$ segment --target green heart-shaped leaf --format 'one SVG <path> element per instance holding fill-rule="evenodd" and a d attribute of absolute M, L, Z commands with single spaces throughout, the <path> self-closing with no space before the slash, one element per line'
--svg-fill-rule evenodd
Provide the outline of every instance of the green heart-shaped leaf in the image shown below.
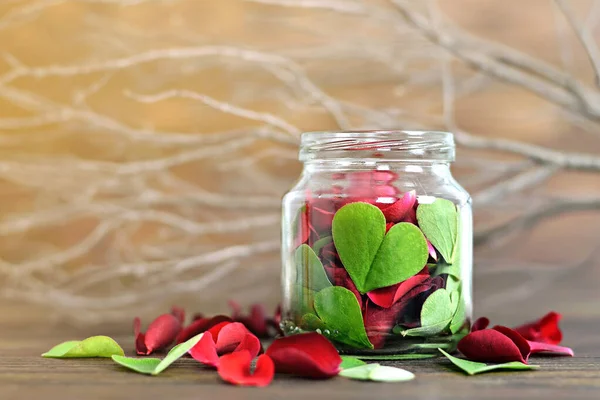
<path fill-rule="evenodd" d="M 315 295 L 314 303 L 314 307 L 318 316 L 323 322 L 330 333 L 330 338 L 336 341 L 347 344 L 354 347 L 372 349 L 373 347 L 367 336 L 365 329 L 362 315 L 359 304 L 354 294 L 349 290 L 343 287 L 333 286 L 322 290 Z"/>
<path fill-rule="evenodd" d="M 519 362 L 511 362 L 500 364 L 488 364 L 466 360 L 452 356 L 440 348 L 439 351 L 455 365 L 461 369 L 469 375 L 473 375 L 497 370 L 533 370 L 539 368 L 539 366 L 526 364 Z"/>
<path fill-rule="evenodd" d="M 139 373 L 151 375 L 155 370 L 157 366 L 161 363 L 161 359 L 148 357 L 144 358 L 138 358 L 126 357 L 117 355 L 113 355 L 112 358 L 116 363 L 127 368 Z"/>
<path fill-rule="evenodd" d="M 453 305 L 456 311 L 450 323 L 450 330 L 452 334 L 458 333 L 465 324 L 466 314 L 465 304 L 462 296 L 459 291 L 451 292 L 451 298 Z"/>
<path fill-rule="evenodd" d="M 81 341 L 70 341 L 62 343 L 54 347 L 42 355 L 42 357 L 51 358 L 91 358 L 96 357 L 109 358 L 114 355 L 124 355 L 123 349 L 112 338 L 105 336 L 94 336 Z"/>
<path fill-rule="evenodd" d="M 324 268 L 320 260 L 313 249 L 309 246 L 305 244 L 301 244 L 296 250 L 294 254 L 294 260 L 296 268 L 296 274 L 297 284 L 302 285 L 307 288 L 317 292 L 327 287 L 331 287 L 332 285 L 327 276 Z"/>
<path fill-rule="evenodd" d="M 315 331 L 318 330 L 325 331 L 326 327 L 323 321 L 313 313 L 307 313 L 302 316 L 302 318 L 300 323 L 300 327 L 305 330 Z"/>
<path fill-rule="evenodd" d="M 341 359 L 342 357 L 342 362 L 340 366 L 341 369 L 347 369 L 356 367 L 364 365 L 366 365 L 366 363 L 358 358 L 350 356 L 343 356 L 342 354 Z"/>
<path fill-rule="evenodd" d="M 439 289 L 429 295 L 423 304 L 421 312 L 421 327 L 409 329 L 401 332 L 402 336 L 433 336 L 438 334 L 445 330 L 449 325 L 454 317 L 457 305 L 452 302 L 448 291 L 444 289 Z"/>
<path fill-rule="evenodd" d="M 437 198 L 432 204 L 420 204 L 417 209 L 417 220 L 421 229 L 427 238 L 441 254 L 446 262 L 450 264 L 454 263 L 454 255 L 458 234 L 458 212 L 456 206 L 449 200 Z"/>
<path fill-rule="evenodd" d="M 346 205 L 336 212 L 333 220 L 332 231 L 334 243 L 343 264 L 360 293 L 364 293 L 378 288 L 390 286 L 403 281 L 417 274 L 425 266 L 428 256 L 427 244 L 425 238 L 419 229 L 411 223 L 401 223 L 394 225 L 386 235 L 385 217 L 378 207 L 365 203 L 357 202 Z"/>
<path fill-rule="evenodd" d="M 144 374 L 155 375 L 159 374 L 184 355 L 199 342 L 203 334 L 202 333 L 195 336 L 187 341 L 173 347 L 163 360 L 155 358 L 135 358 L 116 355 L 112 357 L 113 361 L 125 367 L 137 372 Z"/>

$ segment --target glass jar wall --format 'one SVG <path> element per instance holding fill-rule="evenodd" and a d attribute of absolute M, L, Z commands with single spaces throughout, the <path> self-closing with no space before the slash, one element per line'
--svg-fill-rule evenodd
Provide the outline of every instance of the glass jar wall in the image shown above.
<path fill-rule="evenodd" d="M 452 350 L 469 329 L 472 307 L 472 214 L 469 194 L 452 178 L 449 166 L 454 157 L 453 135 L 442 132 L 387 131 L 363 132 L 316 132 L 303 134 L 300 155 L 305 167 L 295 187 L 284 197 L 282 229 L 283 291 L 282 329 L 286 335 L 309 331 L 317 331 L 328 337 L 343 354 L 383 354 L 407 357 L 437 353 L 437 348 Z"/>

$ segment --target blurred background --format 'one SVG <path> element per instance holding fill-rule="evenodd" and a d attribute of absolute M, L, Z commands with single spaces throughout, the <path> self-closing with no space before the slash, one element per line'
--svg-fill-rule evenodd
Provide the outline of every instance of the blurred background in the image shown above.
<path fill-rule="evenodd" d="M 600 317 L 600 130 L 600 91 L 597 83 L 600 70 L 600 1 L 396 0 L 4 0 L 0 2 L 0 306 L 5 314 L 33 313 L 41 319 L 84 325 L 115 323 L 128 332 L 132 316 L 155 316 L 176 302 L 191 311 L 226 312 L 229 298 L 244 304 L 261 302 L 273 309 L 279 300 L 279 200 L 301 172 L 297 153 L 300 132 L 311 130 L 396 128 L 452 130 L 459 145 L 454 174 L 473 196 L 475 207 L 475 312 L 511 322 L 534 318 L 554 308 L 571 318 Z M 524 302 L 540 313 L 525 316 Z"/>

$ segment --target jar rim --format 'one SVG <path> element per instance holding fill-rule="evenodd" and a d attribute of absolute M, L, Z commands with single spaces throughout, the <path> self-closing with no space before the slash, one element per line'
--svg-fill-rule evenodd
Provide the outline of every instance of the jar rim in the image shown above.
<path fill-rule="evenodd" d="M 453 134 L 449 132 L 429 130 L 370 130 L 358 131 L 317 131 L 302 133 L 299 157 L 301 161 L 347 158 L 356 159 L 378 159 L 408 161 L 430 161 L 453 162 L 455 157 L 455 147 Z"/>

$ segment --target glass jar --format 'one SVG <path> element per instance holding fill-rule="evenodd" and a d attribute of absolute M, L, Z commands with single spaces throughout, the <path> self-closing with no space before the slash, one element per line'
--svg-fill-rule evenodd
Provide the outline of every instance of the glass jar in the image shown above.
<path fill-rule="evenodd" d="M 395 356 L 399 358 L 424 357 L 438 353 L 437 348 L 453 351 L 458 341 L 469 331 L 472 311 L 472 213 L 470 196 L 452 177 L 450 168 L 455 152 L 453 137 L 451 133 L 426 131 L 366 131 L 362 132 L 310 132 L 302 135 L 300 159 L 305 164 L 300 179 L 283 200 L 282 240 L 283 286 L 282 330 L 286 335 L 315 330 L 326 336 L 345 354 Z"/>

